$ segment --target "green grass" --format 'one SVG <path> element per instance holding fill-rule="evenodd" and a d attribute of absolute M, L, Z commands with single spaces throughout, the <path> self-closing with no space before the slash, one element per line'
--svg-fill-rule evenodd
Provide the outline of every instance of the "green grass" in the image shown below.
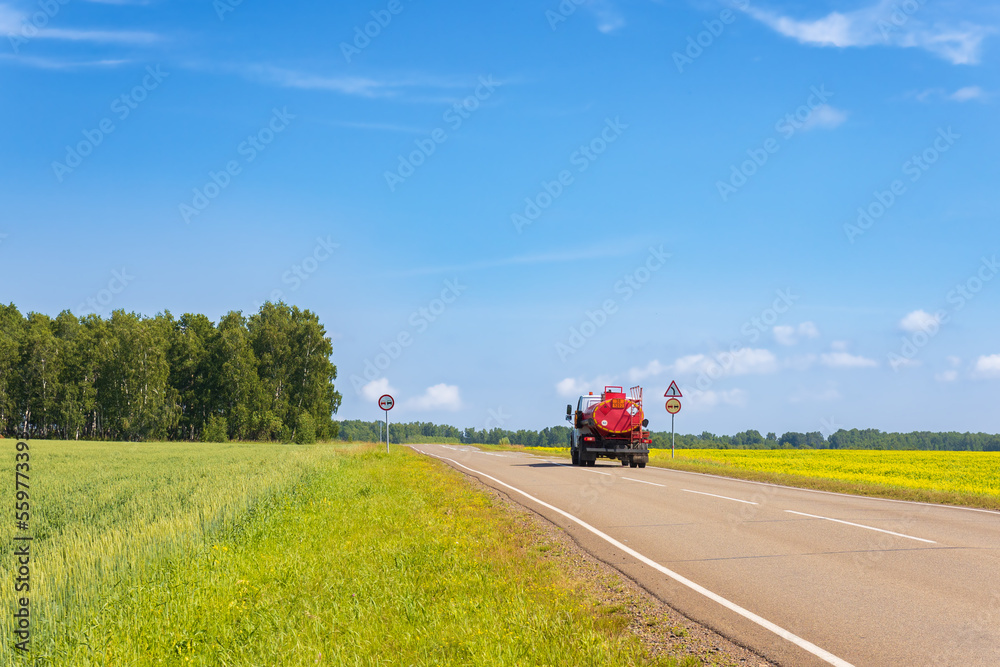
<path fill-rule="evenodd" d="M 68 665 L 339 665 L 524 664 L 587 665 L 676 664 L 671 658 L 652 659 L 627 628 L 630 618 L 621 610 L 600 605 L 558 559 L 547 556 L 536 535 L 450 468 L 397 446 L 389 456 L 374 445 L 289 446 L 241 444 L 213 445 L 31 442 L 33 555 L 31 605 L 34 610 L 33 656 L 17 663 Z M 10 644 L 13 588 L 9 580 L 2 588 L 0 664 L 15 664 Z M 10 562 L 11 528 L 5 521 L 0 539 L 4 562 Z M 13 464 L 13 441 L 2 444 Z"/>

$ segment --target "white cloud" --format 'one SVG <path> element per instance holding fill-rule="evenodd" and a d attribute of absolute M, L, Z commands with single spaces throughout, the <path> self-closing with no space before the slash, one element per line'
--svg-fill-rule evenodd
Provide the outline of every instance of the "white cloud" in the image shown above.
<path fill-rule="evenodd" d="M 795 327 L 787 325 L 778 325 L 773 328 L 774 339 L 781 345 L 790 346 L 795 345 L 797 342 L 796 332 Z"/>
<path fill-rule="evenodd" d="M 589 0 L 585 6 L 597 19 L 597 27 L 600 32 L 608 34 L 617 30 L 625 26 L 626 22 L 620 12 L 614 4 L 608 0 Z"/>
<path fill-rule="evenodd" d="M 773 333 L 776 341 L 781 345 L 790 346 L 794 345 L 798 342 L 800 338 L 816 338 L 820 335 L 818 330 L 813 322 L 804 322 L 795 327 L 788 325 L 778 325 L 773 328 Z"/>
<path fill-rule="evenodd" d="M 417 75 L 408 77 L 378 79 L 364 76 L 317 74 L 268 65 L 252 65 L 236 70 L 247 76 L 283 87 L 310 90 L 320 90 L 367 98 L 400 97 L 406 92 L 414 89 L 451 90 L 475 87 L 476 82 L 465 79 Z"/>
<path fill-rule="evenodd" d="M 977 360 L 974 368 L 976 375 L 981 377 L 1000 378 L 1000 354 L 980 356 Z"/>
<path fill-rule="evenodd" d="M 805 131 L 818 128 L 825 129 L 833 129 L 844 123 L 847 119 L 847 112 L 835 108 L 827 104 L 823 104 L 814 108 L 804 122 L 801 129 Z"/>
<path fill-rule="evenodd" d="M 735 353 L 721 352 L 712 357 L 702 354 L 688 355 L 677 359 L 673 367 L 677 374 L 692 374 L 705 373 L 711 377 L 719 377 L 726 375 L 764 374 L 774 372 L 778 367 L 777 359 L 773 353 L 765 349 L 743 348 Z"/>
<path fill-rule="evenodd" d="M 656 377 L 670 370 L 670 366 L 661 364 L 658 360 L 651 360 L 644 368 L 635 367 L 631 368 L 628 373 L 630 381 L 635 382 L 639 382 L 649 377 Z"/>
<path fill-rule="evenodd" d="M 957 367 L 961 365 L 961 358 L 953 355 L 949 355 L 946 359 L 953 367 Z"/>
<path fill-rule="evenodd" d="M 441 383 L 427 388 L 423 395 L 407 400 L 407 407 L 423 410 L 446 410 L 455 411 L 462 407 L 458 386 Z"/>
<path fill-rule="evenodd" d="M 967 86 L 957 90 L 949 96 L 949 99 L 960 102 L 982 99 L 986 96 L 982 88 L 978 86 Z"/>
<path fill-rule="evenodd" d="M 940 373 L 935 374 L 934 379 L 940 382 L 953 382 L 957 380 L 958 376 L 958 372 L 954 370 L 947 370 Z"/>
<path fill-rule="evenodd" d="M 378 400 L 378 398 L 384 394 L 392 394 L 396 393 L 395 388 L 391 387 L 387 378 L 379 378 L 368 383 L 362 387 L 361 391 L 364 398 L 373 402 Z"/>
<path fill-rule="evenodd" d="M 914 368 L 922 366 L 923 362 L 919 360 L 897 356 L 891 359 L 890 364 L 894 371 L 900 368 Z"/>
<path fill-rule="evenodd" d="M 780 34 L 802 43 L 815 46 L 844 48 L 882 45 L 903 48 L 922 48 L 954 64 L 974 64 L 979 62 L 981 44 L 985 37 L 993 31 L 988 27 L 965 23 L 959 28 L 941 22 L 927 23 L 919 16 L 911 14 L 902 22 L 892 22 L 893 12 L 898 10 L 896 0 L 881 0 L 874 5 L 843 13 L 835 11 L 821 18 L 800 20 L 770 10 L 749 6 L 743 11 Z"/>
<path fill-rule="evenodd" d="M 833 341 L 831 344 L 831 348 L 836 351 L 846 351 L 848 346 L 847 341 Z"/>
<path fill-rule="evenodd" d="M 922 331 L 926 332 L 938 329 L 940 322 L 940 318 L 923 310 L 917 310 L 909 313 L 899 322 L 899 326 L 902 330 L 912 333 Z"/>
<path fill-rule="evenodd" d="M 874 360 L 842 351 L 838 352 L 825 353 L 820 356 L 821 363 L 832 368 L 854 368 L 877 367 L 879 363 Z"/>
<path fill-rule="evenodd" d="M 746 404 L 746 392 L 741 389 L 734 389 L 730 390 L 720 391 L 709 390 L 705 391 L 701 390 L 692 390 L 689 392 L 685 407 L 693 411 L 703 411 L 711 409 L 721 405 L 726 405 L 738 407 L 744 407 Z"/>

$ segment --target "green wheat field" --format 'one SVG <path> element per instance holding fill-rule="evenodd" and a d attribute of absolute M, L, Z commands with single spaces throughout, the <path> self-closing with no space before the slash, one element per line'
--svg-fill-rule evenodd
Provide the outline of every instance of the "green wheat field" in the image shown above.
<path fill-rule="evenodd" d="M 288 446 L 265 444 L 89 443 L 31 441 L 30 464 L 32 548 L 30 606 L 33 612 L 30 655 L 13 650 L 14 574 L 2 584 L 0 664 L 77 665 L 395 665 L 407 664 L 698 665 L 698 659 L 653 658 L 627 630 L 628 617 L 599 610 L 557 559 L 545 558 L 530 534 L 455 471 L 398 447 L 389 456 L 373 445 Z M 14 524 L 10 514 L 0 530 L 3 563 L 12 563 Z M 13 506 L 15 441 L 1 441 L 9 467 L 9 495 Z"/>

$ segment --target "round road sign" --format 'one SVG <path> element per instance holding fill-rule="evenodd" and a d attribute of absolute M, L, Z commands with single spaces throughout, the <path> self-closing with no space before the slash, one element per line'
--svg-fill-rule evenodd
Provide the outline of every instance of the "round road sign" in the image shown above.
<path fill-rule="evenodd" d="M 392 396 L 388 394 L 384 394 L 379 398 L 378 403 L 380 408 L 387 411 L 392 409 L 394 406 L 394 400 Z"/>
<path fill-rule="evenodd" d="M 675 398 L 672 398 L 666 402 L 666 409 L 668 413 L 673 414 L 678 413 L 681 409 L 681 404 L 679 400 Z"/>

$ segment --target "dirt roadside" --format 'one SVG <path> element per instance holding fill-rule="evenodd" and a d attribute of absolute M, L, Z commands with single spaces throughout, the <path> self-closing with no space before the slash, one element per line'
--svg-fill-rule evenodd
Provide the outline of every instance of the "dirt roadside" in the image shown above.
<path fill-rule="evenodd" d="M 591 599 L 596 609 L 623 614 L 630 618 L 628 629 L 642 641 L 653 656 L 668 655 L 682 661 L 689 656 L 697 658 L 702 664 L 723 667 L 771 667 L 775 664 L 686 617 L 650 593 L 619 571 L 582 548 L 571 536 L 542 516 L 517 502 L 505 493 L 484 484 L 474 477 L 465 476 L 473 487 L 488 495 L 521 526 L 525 534 L 532 535 L 535 547 L 544 559 L 555 559 L 572 566 L 572 578 Z"/>

